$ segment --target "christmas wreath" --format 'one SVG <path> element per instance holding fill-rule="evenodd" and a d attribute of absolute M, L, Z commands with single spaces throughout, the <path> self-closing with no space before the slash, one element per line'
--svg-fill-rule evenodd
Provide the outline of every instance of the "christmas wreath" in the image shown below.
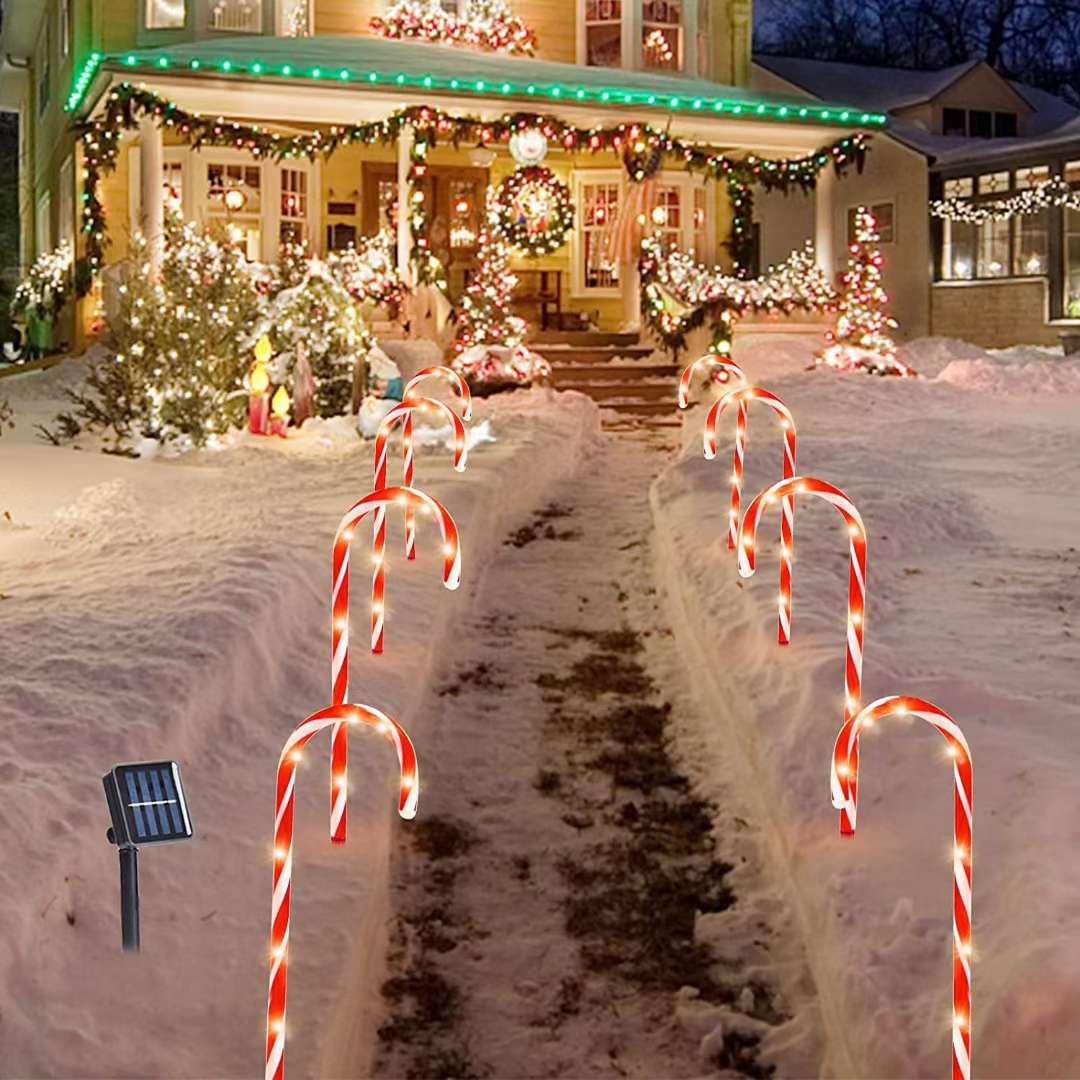
<path fill-rule="evenodd" d="M 565 243 L 574 220 L 574 212 L 569 188 L 557 178 L 551 170 L 543 166 L 526 166 L 518 169 L 504 180 L 497 190 L 495 200 L 495 211 L 500 230 L 507 242 L 527 255 L 535 257 L 553 252 Z"/>

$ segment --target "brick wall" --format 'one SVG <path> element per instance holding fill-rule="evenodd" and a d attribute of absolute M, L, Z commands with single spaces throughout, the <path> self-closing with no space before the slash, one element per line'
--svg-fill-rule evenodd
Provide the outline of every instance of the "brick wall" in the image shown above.
<path fill-rule="evenodd" d="M 1047 286 L 1044 280 L 1026 280 L 954 285 L 937 284 L 931 288 L 931 333 L 935 335 L 960 338 L 985 348 L 998 348 L 1018 344 L 1058 345 L 1058 328 L 1049 324 L 1047 317 Z"/>

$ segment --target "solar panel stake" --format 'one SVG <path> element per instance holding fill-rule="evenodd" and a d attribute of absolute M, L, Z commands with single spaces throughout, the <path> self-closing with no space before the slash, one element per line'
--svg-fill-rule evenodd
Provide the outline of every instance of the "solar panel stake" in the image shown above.
<path fill-rule="evenodd" d="M 122 943 L 124 951 L 139 951 L 140 943 L 139 917 L 138 860 L 138 849 L 133 846 L 119 848 L 121 911 Z"/>
<path fill-rule="evenodd" d="M 140 933 L 137 841 L 142 844 L 190 838 L 193 833 L 177 765 L 171 761 L 117 765 L 102 778 L 113 824 L 107 831 L 107 839 L 119 848 L 122 945 L 125 951 L 138 952 L 140 947 Z"/>

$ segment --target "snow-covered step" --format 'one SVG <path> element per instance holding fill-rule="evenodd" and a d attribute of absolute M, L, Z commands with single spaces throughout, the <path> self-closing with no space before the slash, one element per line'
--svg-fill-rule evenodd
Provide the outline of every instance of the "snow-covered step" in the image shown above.
<path fill-rule="evenodd" d="M 671 408 L 676 408 L 677 396 L 674 382 L 643 382 L 609 381 L 600 382 L 576 383 L 566 388 L 573 389 L 586 394 L 595 401 L 605 406 L 609 400 L 660 401 L 667 402 Z M 561 389 L 556 379 L 553 385 Z"/>
<path fill-rule="evenodd" d="M 552 364 L 552 381 L 557 386 L 567 385 L 578 389 L 581 383 L 599 382 L 614 380 L 630 383 L 638 380 L 664 378 L 675 382 L 679 373 L 678 365 L 662 363 L 621 363 L 614 361 L 606 364 Z"/>
<path fill-rule="evenodd" d="M 633 344 L 607 345 L 575 345 L 563 343 L 552 344 L 530 341 L 529 347 L 543 356 L 551 363 L 566 364 L 576 363 L 587 364 L 594 364 L 623 359 L 649 358 L 655 351 L 651 345 Z"/>

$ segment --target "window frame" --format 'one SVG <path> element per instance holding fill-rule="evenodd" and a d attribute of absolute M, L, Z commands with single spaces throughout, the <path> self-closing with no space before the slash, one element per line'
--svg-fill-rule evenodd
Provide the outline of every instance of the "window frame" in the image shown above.
<path fill-rule="evenodd" d="M 571 233 L 571 269 L 570 278 L 571 296 L 578 298 L 618 298 L 622 296 L 623 284 L 619 279 L 609 286 L 586 286 L 583 261 L 585 253 L 585 205 L 584 188 L 590 185 L 614 186 L 618 188 L 618 204 L 620 211 L 628 191 L 625 169 L 616 167 L 597 169 L 574 169 L 572 176 L 572 190 L 577 222 Z"/>
<path fill-rule="evenodd" d="M 708 77 L 708 57 L 698 60 L 703 33 L 699 29 L 699 21 L 705 0 L 677 0 L 680 10 L 678 63 L 671 67 L 659 67 L 646 64 L 644 53 L 644 0 L 622 0 L 621 11 L 620 59 L 617 65 L 602 70 L 645 71 L 681 77 Z M 599 22 L 586 23 L 587 0 L 576 0 L 575 8 L 576 38 L 576 61 L 579 66 L 597 66 L 588 64 L 587 25 L 603 25 Z M 708 33 L 706 22 L 704 33 Z"/>
<path fill-rule="evenodd" d="M 191 16 L 192 7 L 191 0 L 176 0 L 183 5 L 183 17 L 180 22 L 167 25 L 155 25 L 150 18 L 151 12 L 157 0 L 140 0 L 141 14 L 140 14 L 142 29 L 146 32 L 154 34 L 175 32 L 183 30 L 187 27 Z"/>

